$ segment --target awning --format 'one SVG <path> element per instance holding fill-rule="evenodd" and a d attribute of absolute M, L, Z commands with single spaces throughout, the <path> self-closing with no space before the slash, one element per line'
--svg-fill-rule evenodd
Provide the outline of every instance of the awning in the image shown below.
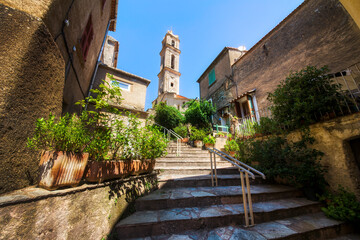
<path fill-rule="evenodd" d="M 242 94 L 237 96 L 237 97 L 230 101 L 230 103 L 232 103 L 238 100 L 243 97 L 251 94 L 255 92 L 256 90 L 256 88 L 253 89 L 249 91 L 247 91 L 243 93 Z"/>

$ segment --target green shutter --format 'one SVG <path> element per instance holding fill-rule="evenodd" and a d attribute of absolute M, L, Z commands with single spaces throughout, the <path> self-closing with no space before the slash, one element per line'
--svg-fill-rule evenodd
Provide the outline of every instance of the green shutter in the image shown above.
<path fill-rule="evenodd" d="M 209 74 L 208 79 L 209 77 L 209 86 L 213 83 L 214 83 L 216 79 L 215 74 L 215 69 L 212 69 Z"/>

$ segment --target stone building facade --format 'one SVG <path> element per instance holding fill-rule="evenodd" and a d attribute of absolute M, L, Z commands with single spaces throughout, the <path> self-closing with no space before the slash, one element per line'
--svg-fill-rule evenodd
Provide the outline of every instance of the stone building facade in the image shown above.
<path fill-rule="evenodd" d="M 104 79 L 110 86 L 115 86 L 120 87 L 122 95 L 122 101 L 120 106 L 117 106 L 124 112 L 124 116 L 126 116 L 126 112 L 130 112 L 137 115 L 144 124 L 148 116 L 148 113 L 144 111 L 145 107 L 146 94 L 147 88 L 151 81 L 142 77 L 127 72 L 116 68 L 119 43 L 113 37 L 108 36 L 105 43 L 101 58 L 102 64 L 99 65 L 96 75 L 93 88 L 98 88 Z"/>
<path fill-rule="evenodd" d="M 73 1 L 69 0 L 0 0 L 0 57 L 3 63 L 0 69 L 1 74 L 0 105 L 0 138 L 1 142 L 0 153 L 1 164 L 0 173 L 0 193 L 34 184 L 37 182 L 38 158 L 37 154 L 26 148 L 27 138 L 33 134 L 35 120 L 42 117 L 47 118 L 50 112 L 58 116 L 63 112 L 74 112 L 78 110 L 72 104 L 86 96 L 106 31 L 109 25 L 109 30 L 115 30 L 116 21 L 110 19 L 116 19 L 117 7 L 117 0 L 88 1 L 84 0 Z"/>
<path fill-rule="evenodd" d="M 212 90 L 213 94 L 208 95 L 209 87 L 200 81 L 200 92 L 202 97 L 211 97 L 215 105 L 223 105 L 228 104 L 230 113 L 244 119 L 249 118 L 258 120 L 261 116 L 268 116 L 266 109 L 269 105 L 267 98 L 269 92 L 273 92 L 279 83 L 287 77 L 291 71 L 297 71 L 309 65 L 320 67 L 327 65 L 336 80 L 341 80 L 344 88 L 348 77 L 354 85 L 348 85 L 350 95 L 359 94 L 360 80 L 360 28 L 359 24 L 360 8 L 358 8 L 357 1 L 341 0 L 306 0 L 296 9 L 258 42 L 231 66 L 232 71 L 231 78 L 233 84 L 227 88 L 219 86 Z M 360 180 L 360 161 L 358 151 L 360 147 L 360 136 L 355 126 L 359 125 L 359 113 L 311 126 L 312 133 L 318 142 L 313 146 L 326 154 L 320 162 L 329 169 L 326 179 L 332 188 L 336 189 L 339 183 L 360 196 L 359 184 Z"/>
<path fill-rule="evenodd" d="M 179 94 L 180 77 L 181 75 L 179 71 L 179 59 L 181 51 L 180 50 L 180 41 L 178 35 L 174 35 L 172 31 L 168 31 L 162 41 L 162 49 L 160 53 L 161 62 L 160 67 L 160 72 L 158 75 L 159 81 L 158 92 L 158 96 L 152 103 L 153 107 L 157 104 L 161 102 L 166 102 L 167 105 L 172 106 L 180 110 L 184 110 L 183 104 L 191 100 Z"/>

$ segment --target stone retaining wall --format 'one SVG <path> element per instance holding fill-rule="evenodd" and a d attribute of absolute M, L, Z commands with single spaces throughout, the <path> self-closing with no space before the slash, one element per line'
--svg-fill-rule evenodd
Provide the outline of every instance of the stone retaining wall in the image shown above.
<path fill-rule="evenodd" d="M 82 240 L 95 239 L 99 240 L 106 237 L 110 232 L 119 219 L 124 217 L 134 210 L 134 200 L 140 196 L 157 188 L 157 174 L 151 174 L 145 175 L 99 184 L 84 184 L 78 187 L 53 191 L 49 191 L 35 187 L 31 187 L 16 191 L 0 197 L 0 239 L 73 239 Z"/>

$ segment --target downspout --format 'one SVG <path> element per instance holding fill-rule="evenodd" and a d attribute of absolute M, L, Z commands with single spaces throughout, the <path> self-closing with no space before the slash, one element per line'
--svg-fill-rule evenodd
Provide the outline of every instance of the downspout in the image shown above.
<path fill-rule="evenodd" d="M 99 52 L 98 57 L 91 80 L 89 88 L 87 94 L 87 98 L 90 97 L 91 93 L 91 89 L 93 88 L 94 83 L 98 68 L 99 65 L 101 61 L 100 61 L 103 50 L 108 32 L 111 22 L 117 20 L 115 19 L 110 19 L 108 22 L 106 30 L 102 44 L 101 48 Z M 84 111 L 85 110 L 87 110 L 88 103 L 87 99 Z"/>

